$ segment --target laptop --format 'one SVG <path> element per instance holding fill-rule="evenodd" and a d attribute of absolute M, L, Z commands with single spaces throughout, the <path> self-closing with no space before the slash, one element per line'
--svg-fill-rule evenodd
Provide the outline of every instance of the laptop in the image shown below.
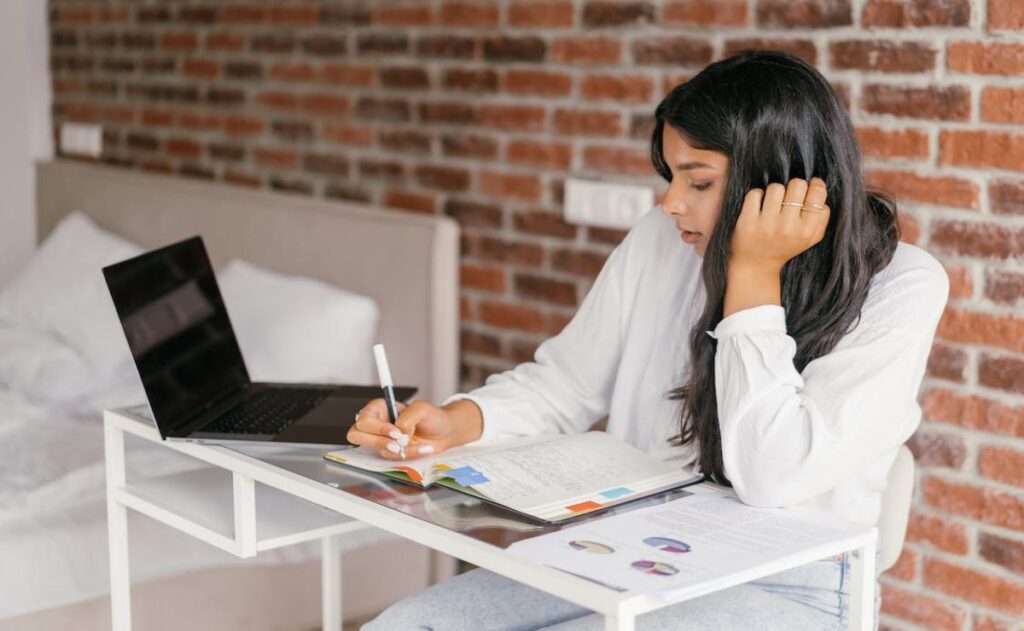
<path fill-rule="evenodd" d="M 369 400 L 383 396 L 379 386 L 251 382 L 202 239 L 196 236 L 104 268 L 103 273 L 162 439 L 212 443 L 267 442 L 312 445 L 348 445 L 345 436 L 357 413 Z M 406 401 L 416 392 L 415 387 L 395 387 L 396 399 Z"/>

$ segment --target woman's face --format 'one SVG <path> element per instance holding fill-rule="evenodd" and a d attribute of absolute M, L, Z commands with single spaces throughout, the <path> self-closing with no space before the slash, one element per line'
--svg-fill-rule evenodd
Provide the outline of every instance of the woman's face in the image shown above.
<path fill-rule="evenodd" d="M 662 211 L 674 220 L 683 241 L 694 246 L 699 256 L 703 258 L 708 238 L 717 222 L 724 196 L 729 161 L 726 155 L 717 151 L 697 149 L 687 143 L 678 131 L 666 123 L 662 135 L 662 155 L 672 171 L 672 180 L 661 204 Z"/>

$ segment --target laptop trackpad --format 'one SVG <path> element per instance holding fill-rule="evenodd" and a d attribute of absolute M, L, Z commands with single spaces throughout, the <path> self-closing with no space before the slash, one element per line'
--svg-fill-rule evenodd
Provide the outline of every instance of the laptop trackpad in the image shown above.
<path fill-rule="evenodd" d="M 325 400 L 315 408 L 294 423 L 273 440 L 276 442 L 311 443 L 331 445 L 350 445 L 345 437 L 354 420 L 355 415 L 369 400 L 362 397 L 355 398 L 332 396 Z"/>

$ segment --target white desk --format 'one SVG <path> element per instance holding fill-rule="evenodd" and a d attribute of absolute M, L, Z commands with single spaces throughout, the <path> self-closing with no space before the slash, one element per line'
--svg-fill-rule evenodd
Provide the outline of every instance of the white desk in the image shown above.
<path fill-rule="evenodd" d="M 162 441 L 152 424 L 125 411 L 106 411 L 104 420 L 111 577 L 112 622 L 114 631 L 127 631 L 131 626 L 127 510 L 132 509 L 240 557 L 250 557 L 262 551 L 319 538 L 322 548 L 323 629 L 341 630 L 341 592 L 337 537 L 362 528 L 376 527 L 547 592 L 604 615 L 607 630 L 632 631 L 637 615 L 795 567 L 832 555 L 853 550 L 850 630 L 873 630 L 876 528 L 866 528 L 862 534 L 789 556 L 772 567 L 740 571 L 711 588 L 699 585 L 668 603 L 640 594 L 621 592 L 564 572 L 524 560 L 507 552 L 504 548 L 331 485 L 329 465 L 317 458 L 293 459 L 299 466 L 277 466 L 267 459 L 218 446 Z M 126 481 L 124 442 L 126 432 L 206 462 L 216 467 L 132 484 Z M 230 516 L 224 508 L 220 519 L 210 505 L 233 506 Z"/>

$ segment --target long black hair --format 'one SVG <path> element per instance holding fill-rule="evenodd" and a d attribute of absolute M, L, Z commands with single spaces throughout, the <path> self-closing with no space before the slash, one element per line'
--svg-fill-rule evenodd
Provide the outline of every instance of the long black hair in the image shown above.
<path fill-rule="evenodd" d="M 677 130 L 692 147 L 723 152 L 730 160 L 722 208 L 703 257 L 702 274 L 707 298 L 706 306 L 689 335 L 692 363 L 688 382 L 670 391 L 669 397 L 683 400 L 679 435 L 673 438 L 683 444 L 696 442 L 701 473 L 719 484 L 730 485 L 724 469 L 717 407 L 714 363 L 717 341 L 706 334 L 722 319 L 731 240 L 746 191 L 776 182 L 785 185 L 790 179 L 819 177 L 826 182 L 830 217 L 824 239 L 786 263 L 781 272 L 781 295 L 789 335 L 797 342 L 794 364 L 800 373 L 809 362 L 830 352 L 841 338 L 856 326 L 873 276 L 890 262 L 900 237 L 894 200 L 880 193 L 866 191 L 857 139 L 847 112 L 831 85 L 813 66 L 787 52 L 746 50 L 711 64 L 688 81 L 674 88 L 657 106 L 650 153 L 656 171 L 669 182 L 673 175 L 662 153 L 662 135 L 666 124 Z"/>

